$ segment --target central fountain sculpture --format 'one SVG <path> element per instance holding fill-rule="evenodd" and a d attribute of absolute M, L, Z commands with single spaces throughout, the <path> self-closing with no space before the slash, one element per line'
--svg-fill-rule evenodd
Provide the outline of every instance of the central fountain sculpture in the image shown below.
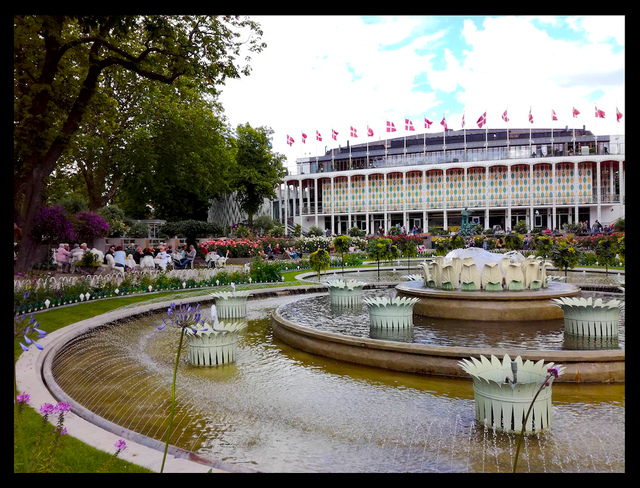
<path fill-rule="evenodd" d="M 552 282 L 547 278 L 547 269 L 553 265 L 540 258 L 526 257 L 515 250 L 504 254 L 494 254 L 479 248 L 455 249 L 445 256 L 437 256 L 431 265 L 427 262 L 419 263 L 423 276 L 423 281 L 410 281 L 395 287 L 399 296 L 420 298 L 413 311 L 419 315 L 460 320 L 500 321 L 505 320 L 521 321 L 554 320 L 562 318 L 562 311 L 551 303 L 550 299 L 578 295 L 581 291 L 576 285 Z"/>
<path fill-rule="evenodd" d="M 219 317 L 225 319 L 235 319 L 245 317 L 246 313 L 246 302 L 250 294 L 250 291 L 236 291 L 234 286 L 232 292 L 222 292 L 212 293 L 211 296 L 216 299 L 216 303 Z"/>

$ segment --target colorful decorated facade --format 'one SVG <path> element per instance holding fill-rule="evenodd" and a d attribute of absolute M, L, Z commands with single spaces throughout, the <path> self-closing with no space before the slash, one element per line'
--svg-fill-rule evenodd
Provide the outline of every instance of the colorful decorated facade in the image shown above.
<path fill-rule="evenodd" d="M 314 225 L 337 234 L 344 233 L 354 225 L 370 234 L 400 223 L 410 230 L 414 227 L 425 230 L 431 225 L 454 231 L 460 224 L 461 212 L 465 207 L 473 211 L 471 218 L 485 228 L 498 226 L 508 230 L 519 220 L 525 219 L 530 226 L 561 230 L 563 223 L 598 221 L 605 225 L 624 215 L 624 136 L 595 136 L 584 128 L 576 131 L 543 129 L 532 131 L 511 129 L 507 141 L 506 130 L 485 130 L 452 131 L 436 134 L 420 134 L 331 149 L 321 156 L 297 159 L 298 174 L 286 177 L 274 203 L 274 215 L 290 227 L 300 223 L 305 230 Z"/>

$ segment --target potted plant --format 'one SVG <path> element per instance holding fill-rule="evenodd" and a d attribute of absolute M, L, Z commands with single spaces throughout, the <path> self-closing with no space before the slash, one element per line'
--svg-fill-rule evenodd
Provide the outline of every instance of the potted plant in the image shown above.
<path fill-rule="evenodd" d="M 86 272 L 92 275 L 96 272 L 97 269 L 101 267 L 101 263 L 98 260 L 98 255 L 91 252 L 86 252 L 83 256 L 81 260 L 76 264 L 77 267 Z"/>

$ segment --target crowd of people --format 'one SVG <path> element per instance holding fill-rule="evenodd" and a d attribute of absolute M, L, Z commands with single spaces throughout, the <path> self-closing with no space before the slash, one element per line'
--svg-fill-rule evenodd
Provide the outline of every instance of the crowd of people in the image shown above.
<path fill-rule="evenodd" d="M 113 266 L 130 270 L 136 267 L 145 268 L 158 268 L 164 270 L 170 264 L 177 269 L 184 269 L 195 261 L 197 253 L 194 246 L 179 246 L 174 250 L 171 245 L 161 244 L 157 246 L 144 248 L 137 246 L 128 256 L 122 246 L 111 245 L 104 254 L 97 250 L 89 250 L 86 243 L 75 244 L 71 250 L 68 243 L 61 243 L 55 253 L 55 261 L 61 265 L 63 273 L 70 273 L 72 265 L 80 261 L 85 253 L 94 252 L 99 255 L 103 255 L 102 264 L 109 265 L 113 258 Z"/>

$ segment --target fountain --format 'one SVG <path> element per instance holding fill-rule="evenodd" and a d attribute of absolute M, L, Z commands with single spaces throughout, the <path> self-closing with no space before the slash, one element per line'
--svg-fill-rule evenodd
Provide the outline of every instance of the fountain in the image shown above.
<path fill-rule="evenodd" d="M 360 305 L 362 301 L 362 295 L 363 287 L 367 284 L 364 282 L 353 280 L 333 280 L 326 283 L 330 290 L 331 304 L 340 307 L 350 307 Z"/>
<path fill-rule="evenodd" d="M 562 318 L 562 311 L 552 303 L 549 299 L 579 295 L 580 290 L 576 285 L 550 282 L 545 274 L 549 264 L 541 260 L 526 258 L 515 250 L 503 255 L 491 253 L 479 248 L 451 250 L 445 257 L 438 256 L 430 269 L 428 262 L 420 264 L 424 277 L 423 281 L 411 281 L 397 286 L 398 296 L 420 298 L 414 309 L 416 314 L 433 317 L 461 320 L 492 321 L 509 320 L 513 321 L 556 320 Z"/>
<path fill-rule="evenodd" d="M 170 443 L 183 455 L 203 460 L 230 471 L 252 470 L 276 472 L 511 472 L 516 435 L 502 432 L 476 418 L 473 381 L 401 372 L 369 367 L 309 354 L 282 342 L 272 333 L 271 310 L 302 302 L 298 297 L 278 297 L 247 302 L 247 327 L 239 334 L 237 362 L 223 368 L 194 368 L 186 358 L 179 364 L 175 424 Z M 90 324 L 54 334 L 42 355 L 46 382 L 56 398 L 70 402 L 74 413 L 115 431 L 119 436 L 161 448 L 167 429 L 174 350 L 178 331 L 170 329 L 159 335 L 156 330 L 166 302 L 140 311 L 141 307 L 111 312 L 98 317 Z M 625 472 L 625 428 L 624 385 L 573 384 L 560 382 L 553 385 L 553 427 L 542 436 L 527 436 L 518 470 L 532 472 Z M 355 343 L 375 343 L 383 351 L 390 341 L 355 338 Z M 331 311 L 329 296 L 324 293 L 325 307 Z M 413 345 L 397 343 L 399 348 Z"/>
<path fill-rule="evenodd" d="M 226 469 L 297 472 L 510 472 L 520 409 L 524 396 L 512 406 L 491 396 L 499 387 L 513 393 L 527 390 L 522 381 L 539 381 L 534 371 L 557 362 L 567 369 L 554 383 L 553 429 L 550 422 L 551 389 L 542 394 L 531 421 L 532 436 L 527 436 L 520 466 L 529 472 L 624 471 L 624 317 L 620 324 L 619 342 L 613 350 L 572 351 L 563 347 L 562 310 L 550 299 L 580 294 L 576 286 L 546 280 L 544 264 L 512 254 L 491 258 L 475 251 L 473 256 L 461 252 L 436 259 L 432 270 L 423 264 L 423 276 L 395 288 L 359 289 L 360 303 L 332 307 L 333 296 L 326 292 L 302 298 L 280 297 L 265 289 L 262 300 L 247 300 L 242 291 L 192 299 L 206 304 L 216 299 L 211 316 L 212 332 L 223 328 L 216 315 L 241 314 L 247 322 L 237 333 L 235 361 L 222 362 L 226 367 L 201 368 L 214 362 L 184 357 L 178 374 L 176 425 L 169 442 L 176 448 L 209 459 L 224 459 Z M 163 303 L 104 314 L 87 329 L 74 328 L 46 350 L 43 369 L 48 387 L 58 399 L 70 401 L 74 412 L 139 439 L 142 435 L 154 446 L 166 437 L 175 336 L 155 333 Z M 449 317 L 439 308 L 424 303 L 432 293 L 450 308 L 467 308 L 467 320 Z M 404 304 L 402 320 L 385 318 L 376 313 L 394 303 Z M 542 307 L 542 301 L 556 316 L 538 311 L 535 318 L 520 316 L 520 309 Z M 498 319 L 486 320 L 493 307 L 503 313 Z M 488 384 L 491 392 L 476 390 L 476 382 Z M 510 357 L 516 357 L 517 379 L 512 373 Z M 333 290 L 349 289 L 346 279 L 343 285 L 327 285 Z M 597 442 L 585 441 L 584 432 L 592 433 Z M 511 302 L 521 303 L 519 309 L 505 306 Z M 236 298 L 243 303 L 236 305 L 224 307 Z M 485 359 L 492 356 L 505 357 L 502 361 Z M 373 327 L 374 322 L 391 327 Z"/>

